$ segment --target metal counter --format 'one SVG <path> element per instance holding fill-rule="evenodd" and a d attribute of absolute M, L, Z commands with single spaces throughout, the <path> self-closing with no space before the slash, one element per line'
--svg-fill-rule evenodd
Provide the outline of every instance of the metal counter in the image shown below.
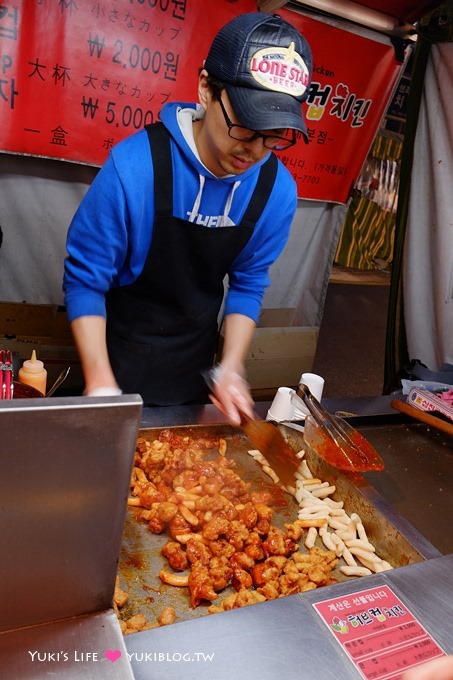
<path fill-rule="evenodd" d="M 332 412 L 347 413 L 352 425 L 361 431 L 378 449 L 385 461 L 385 472 L 365 474 L 365 489 L 361 489 L 376 506 L 395 516 L 395 521 L 422 551 L 428 560 L 380 574 L 337 584 L 317 590 L 211 616 L 207 616 L 128 636 L 125 641 L 136 680 L 175 680 L 179 678 L 205 680 L 253 679 L 274 680 L 278 677 L 327 680 L 340 677 L 345 680 L 363 677 L 327 629 L 313 607 L 313 603 L 332 597 L 347 596 L 370 587 L 389 586 L 444 652 L 453 654 L 453 554 L 453 533 L 448 529 L 453 508 L 453 442 L 449 437 L 391 410 L 389 397 L 371 399 L 323 400 L 323 404 Z M 219 423 L 223 419 L 212 406 L 170 409 L 144 409 L 141 426 L 145 428 L 198 423 Z M 265 417 L 269 403 L 257 403 L 258 415 Z"/>
<path fill-rule="evenodd" d="M 109 609 L 86 617 L 78 616 L 60 621 L 0 633 L 0 676 L 27 680 L 55 676 L 68 679 L 108 677 L 141 680 L 228 680 L 232 677 L 242 680 L 274 680 L 279 677 L 304 679 L 357 678 L 361 676 L 314 610 L 313 604 L 321 599 L 354 593 L 367 587 L 390 586 L 445 652 L 453 653 L 453 554 L 453 535 L 449 528 L 450 515 L 453 510 L 453 442 L 448 437 L 392 411 L 388 397 L 322 401 L 330 411 L 348 413 L 353 425 L 362 431 L 378 449 L 385 461 L 385 472 L 365 474 L 365 491 L 371 501 L 388 514 L 395 511 L 395 522 L 404 528 L 404 535 L 419 547 L 427 560 L 386 572 L 309 592 L 211 616 L 204 617 L 130 635 L 123 639 L 114 613 Z M 142 409 L 140 428 L 225 422 L 212 405 L 190 407 Z M 269 403 L 257 403 L 257 413 L 265 418 Z M 61 596 L 55 579 L 55 602 Z"/>
<path fill-rule="evenodd" d="M 318 590 L 216 615 L 126 637 L 126 644 L 136 680 L 232 680 L 274 680 L 281 678 L 292 680 L 332 680 L 336 679 L 353 680 L 363 677 L 337 643 L 314 610 L 313 604 L 321 598 Z M 363 579 L 353 584 L 342 583 L 322 588 L 322 600 L 377 586 L 390 586 L 445 652 L 453 654 L 453 556 L 446 556 Z"/>

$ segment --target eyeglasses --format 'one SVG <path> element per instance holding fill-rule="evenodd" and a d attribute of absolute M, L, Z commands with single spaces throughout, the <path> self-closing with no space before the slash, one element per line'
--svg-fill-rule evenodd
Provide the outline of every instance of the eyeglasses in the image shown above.
<path fill-rule="evenodd" d="M 251 142 L 261 138 L 265 147 L 271 150 L 278 151 L 287 149 L 296 143 L 296 130 L 290 128 L 282 130 L 283 135 L 267 134 L 253 130 L 241 125 L 232 123 L 228 115 L 221 98 L 221 92 L 214 90 L 214 94 L 220 105 L 224 118 L 226 124 L 228 128 L 228 135 L 234 140 L 246 142 Z"/>

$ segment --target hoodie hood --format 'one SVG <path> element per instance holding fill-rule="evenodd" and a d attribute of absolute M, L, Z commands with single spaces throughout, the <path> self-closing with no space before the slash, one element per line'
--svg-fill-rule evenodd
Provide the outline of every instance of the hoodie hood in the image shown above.
<path fill-rule="evenodd" d="M 176 103 L 172 102 L 165 105 L 162 109 L 160 115 L 161 121 L 170 133 L 174 141 L 179 148 L 180 152 L 186 160 L 196 171 L 200 175 L 210 179 L 215 179 L 233 184 L 238 182 L 241 183 L 250 176 L 255 174 L 262 164 L 268 160 L 269 153 L 260 161 L 243 173 L 236 175 L 230 175 L 219 178 L 206 168 L 190 146 L 185 137 L 178 118 L 182 111 L 192 111 L 192 118 L 200 118 L 202 110 L 200 106 L 193 103 Z"/>

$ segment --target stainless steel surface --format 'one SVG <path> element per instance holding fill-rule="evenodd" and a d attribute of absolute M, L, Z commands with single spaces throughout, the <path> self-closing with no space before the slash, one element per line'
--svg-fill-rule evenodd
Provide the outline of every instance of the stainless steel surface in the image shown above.
<path fill-rule="evenodd" d="M 285 598 L 188 622 L 184 622 L 128 636 L 125 641 L 136 680 L 205 680 L 250 680 L 256 678 L 267 680 L 282 678 L 305 680 L 357 679 L 362 677 L 326 628 L 312 606 L 313 602 L 383 584 L 390 587 L 447 653 L 453 653 L 453 608 L 451 594 L 453 587 L 453 555 L 442 557 L 388 572 Z"/>
<path fill-rule="evenodd" d="M 127 652 L 115 613 L 110 609 L 90 615 L 8 632 L 0 633 L 0 678 L 7 680 L 46 680 L 53 678 L 68 680 L 133 680 L 134 676 L 127 656 Z"/>
<path fill-rule="evenodd" d="M 391 403 L 393 408 L 412 417 L 413 418 L 442 431 L 453 437 L 453 419 L 446 420 L 448 419 L 441 417 L 437 417 L 433 412 L 422 410 L 413 406 L 410 402 L 395 399 Z"/>
<path fill-rule="evenodd" d="M 397 415 L 394 420 L 374 423 L 366 420 L 358 426 L 365 435 L 375 446 L 384 458 L 386 467 L 382 473 L 366 473 L 367 480 L 388 503 L 440 551 L 444 554 L 453 553 L 453 533 L 451 529 L 451 518 L 453 514 L 453 438 L 426 425 L 408 418 L 406 422 L 399 420 Z"/>
<path fill-rule="evenodd" d="M 201 606 L 191 609 L 188 588 L 177 588 L 163 585 L 159 578 L 159 571 L 168 564 L 161 554 L 161 549 L 169 539 L 166 533 L 157 535 L 150 532 L 146 523 L 137 519 L 135 508 L 131 508 L 127 514 L 118 570 L 122 588 L 129 593 L 128 604 L 121 610 L 122 618 L 126 619 L 135 614 L 145 614 L 148 624 L 155 624 L 160 613 L 164 607 L 171 606 L 175 608 L 178 620 L 187 620 L 207 616 L 207 606 Z M 374 545 L 379 556 L 396 567 L 404 566 L 440 554 L 421 535 L 404 521 L 367 483 L 363 477 L 346 475 L 331 466 L 313 451 L 308 449 L 305 457 L 314 476 L 335 485 L 337 489 L 332 498 L 344 501 L 347 514 L 358 512 L 363 522 L 369 538 Z M 171 429 L 175 435 L 212 439 L 223 437 L 227 442 L 227 457 L 235 461 L 237 473 L 256 490 L 264 488 L 276 491 L 276 487 L 262 471 L 260 465 L 246 454 L 251 445 L 244 435 L 227 425 L 208 424 L 179 426 Z M 282 528 L 285 522 L 296 520 L 298 507 L 294 499 L 286 494 L 278 494 L 275 500 L 285 505 L 275 508 L 273 523 Z M 283 426 L 278 427 L 296 452 L 304 446 L 303 435 Z M 158 438 L 163 428 L 140 429 L 140 435 L 151 441 Z M 331 575 L 340 581 L 347 579 L 337 568 Z M 230 588 L 219 594 L 216 604 L 234 590 Z M 317 545 L 324 547 L 318 538 Z M 301 550 L 306 551 L 302 543 Z"/>
<path fill-rule="evenodd" d="M 142 427 L 154 427 L 182 425 L 188 424 L 225 423 L 225 418 L 213 405 L 209 404 L 162 407 L 144 408 L 142 416 Z M 332 413 L 341 412 L 341 414 L 367 416 L 395 414 L 389 403 L 395 396 L 377 396 L 375 397 L 340 398 L 322 399 L 322 404 Z M 272 402 L 272 401 L 260 401 L 255 403 L 255 411 L 261 418 L 265 418 Z"/>
<path fill-rule="evenodd" d="M 86 417 L 85 406 L 105 405 L 113 400 L 81 400 L 78 418 L 69 417 L 70 428 L 65 428 L 65 446 L 61 450 L 52 439 L 50 456 L 58 472 L 56 479 L 66 481 L 72 469 L 78 484 L 70 483 L 74 493 L 65 494 L 45 479 L 45 473 L 55 474 L 49 465 L 49 446 L 46 450 L 38 438 L 47 430 L 41 426 L 39 414 L 51 404 L 71 409 L 74 399 L 4 401 L 0 405 L 0 426 L 4 432 L 4 413 L 10 410 L 14 414 L 14 428 L 8 427 L 7 448 L 0 449 L 1 485 L 0 528 L 10 544 L 3 543 L 0 565 L 0 625 L 0 677 L 33 680 L 52 676 L 65 678 L 133 678 L 123 644 L 130 655 L 135 680 L 213 680 L 248 679 L 273 680 L 278 677 L 311 679 L 315 676 L 325 680 L 361 677 L 313 611 L 311 602 L 344 592 L 349 593 L 380 582 L 389 584 L 448 653 L 453 653 L 453 555 L 421 562 L 378 575 L 341 583 L 316 591 L 132 635 L 121 638 L 115 615 L 109 610 L 18 630 L 6 630 L 9 624 L 36 612 L 36 602 L 55 611 L 61 609 L 59 601 L 72 605 L 86 599 L 83 580 L 90 579 L 89 600 L 93 599 L 93 582 L 98 584 L 103 607 L 112 593 L 95 571 L 89 551 L 108 562 L 104 575 L 111 579 L 115 537 L 89 524 L 118 527 L 118 499 L 112 515 L 106 518 L 105 501 L 111 502 L 111 478 L 105 476 L 105 468 L 118 474 L 126 462 L 111 453 L 124 448 L 98 409 L 96 418 Z M 453 553 L 453 536 L 448 525 L 453 505 L 452 490 L 452 439 L 419 424 L 395 417 L 390 405 L 391 398 L 323 399 L 328 410 L 371 416 L 370 423 L 359 417 L 352 422 L 378 449 L 387 464 L 384 472 L 366 474 L 359 493 L 390 520 L 395 516 L 403 537 L 425 557 L 437 556 L 437 549 Z M 195 423 L 222 424 L 223 419 L 213 405 L 142 410 L 141 428 Z M 104 475 L 93 473 L 93 452 L 105 435 L 113 441 L 111 452 L 105 453 Z M 29 651 L 38 651 L 43 655 L 59 650 L 71 653 L 71 663 L 58 663 L 48 658 L 37 666 L 31 663 Z M 20 558 L 14 579 L 4 580 L 6 554 Z M 11 521 L 22 530 L 23 507 L 37 515 L 21 536 L 10 527 Z M 72 559 L 92 566 L 83 575 L 64 559 L 60 547 L 68 548 Z M 32 429 L 19 416 L 23 407 L 35 410 Z M 43 541 L 48 541 L 57 557 L 56 565 L 44 557 Z M 76 651 L 97 653 L 97 660 L 74 661 Z M 78 514 L 82 524 L 72 523 L 64 529 L 63 513 Z M 112 663 L 103 654 L 109 649 L 122 651 L 121 659 Z M 27 441 L 24 460 L 15 452 L 18 440 Z M 92 428 L 102 423 L 102 435 L 88 436 L 85 427 Z M 51 517 L 54 532 L 42 532 L 43 520 Z M 76 555 L 69 538 L 75 539 L 86 554 Z M 257 412 L 265 418 L 269 403 L 257 403 Z M 14 599 L 22 604 L 21 615 L 11 608 Z M 31 478 L 43 480 L 46 496 Z M 35 578 L 32 567 L 36 556 L 39 579 Z M 32 454 L 38 449 L 42 470 Z M 92 541 L 82 536 L 88 526 Z M 72 452 L 72 461 L 67 462 L 67 451 Z M 24 554 L 28 565 L 20 563 Z M 63 539 L 61 546 L 54 538 Z M 72 572 L 73 580 L 65 579 Z"/>
<path fill-rule="evenodd" d="M 108 399 L 66 398 L 0 401 L 0 427 L 2 444 L 0 454 L 0 525 L 1 547 L 0 574 L 0 632 L 108 609 L 111 604 L 139 420 L 143 401 L 136 395 Z"/>

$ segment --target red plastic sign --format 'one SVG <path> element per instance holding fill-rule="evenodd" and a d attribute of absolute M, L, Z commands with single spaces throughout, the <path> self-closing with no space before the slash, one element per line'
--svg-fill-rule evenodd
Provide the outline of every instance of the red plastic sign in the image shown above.
<path fill-rule="evenodd" d="M 407 669 L 446 654 L 393 591 L 386 585 L 379 586 L 312 604 L 315 609 L 364 679 L 369 680 L 398 680 Z"/>
<path fill-rule="evenodd" d="M 0 5 L 0 149 L 7 152 L 52 158 L 101 166 L 112 146 L 129 134 L 158 119 L 160 109 L 168 100 L 193 101 L 196 97 L 197 74 L 213 36 L 219 27 L 238 14 L 256 10 L 254 0 L 219 0 L 207 3 L 203 0 L 94 0 L 90 2 L 63 0 L 11 0 Z M 294 12 L 281 10 L 280 14 L 303 32 L 312 46 L 315 65 L 314 75 L 305 109 L 311 142 L 307 146 L 302 141 L 280 156 L 297 181 L 300 198 L 345 203 L 369 149 L 401 68 L 390 45 L 367 39 Z"/>

